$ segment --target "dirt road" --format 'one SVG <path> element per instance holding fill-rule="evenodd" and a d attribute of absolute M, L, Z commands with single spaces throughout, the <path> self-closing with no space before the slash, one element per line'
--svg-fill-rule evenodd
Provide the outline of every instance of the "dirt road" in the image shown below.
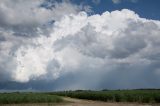
<path fill-rule="evenodd" d="M 154 104 L 156 105 L 147 104 L 143 104 L 133 103 L 135 104 L 131 103 L 111 103 L 98 101 L 84 100 L 78 99 L 68 98 L 69 97 L 63 99 L 70 102 L 72 102 L 65 105 L 66 106 L 160 106 L 160 103 L 159 105 L 157 104 L 158 105 Z"/>
<path fill-rule="evenodd" d="M 55 103 L 57 104 L 53 103 L 45 103 L 31 104 L 15 104 L 1 105 L 0 106 L 160 106 L 160 104 L 155 104 L 153 105 L 149 104 L 145 104 L 131 103 L 111 103 L 105 102 L 95 101 L 87 100 L 75 99 L 66 97 L 62 98 L 66 101 L 69 101 L 65 103 L 57 103 L 59 104 Z"/>

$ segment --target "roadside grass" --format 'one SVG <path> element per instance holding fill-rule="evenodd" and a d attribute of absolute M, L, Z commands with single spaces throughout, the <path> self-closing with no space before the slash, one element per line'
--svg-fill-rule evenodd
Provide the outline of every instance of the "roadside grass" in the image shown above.
<path fill-rule="evenodd" d="M 63 99 L 60 97 L 55 95 L 51 95 L 44 93 L 20 93 L 16 92 L 18 93 L 0 93 L 0 104 L 13 104 L 28 103 L 58 103 L 63 102 Z"/>

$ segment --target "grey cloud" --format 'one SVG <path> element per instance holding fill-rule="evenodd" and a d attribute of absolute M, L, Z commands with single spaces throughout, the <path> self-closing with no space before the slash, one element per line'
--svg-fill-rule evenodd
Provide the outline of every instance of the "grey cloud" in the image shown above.
<path fill-rule="evenodd" d="M 104 58 L 106 54 L 107 50 L 101 42 L 102 41 L 98 41 L 97 36 L 98 35 L 100 35 L 100 33 L 97 33 L 94 29 L 94 27 L 89 24 L 83 28 L 82 29 L 80 32 L 78 32 L 76 36 L 68 36 L 56 41 L 54 45 L 54 47 L 56 51 L 58 50 L 62 50 L 66 46 L 70 46 L 78 50 L 85 55 L 96 57 L 100 57 Z M 102 52 L 99 52 L 100 51 Z"/>
<path fill-rule="evenodd" d="M 0 36 L 0 42 L 5 41 L 5 37 L 4 36 Z"/>

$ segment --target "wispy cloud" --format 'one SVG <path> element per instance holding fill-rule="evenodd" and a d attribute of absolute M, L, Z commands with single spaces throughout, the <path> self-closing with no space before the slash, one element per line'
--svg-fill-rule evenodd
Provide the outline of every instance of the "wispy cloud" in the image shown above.
<path fill-rule="evenodd" d="M 92 0 L 93 3 L 97 5 L 98 4 L 102 1 L 100 0 Z"/>
<path fill-rule="evenodd" d="M 112 0 L 112 2 L 116 4 L 121 3 L 121 0 Z"/>
<path fill-rule="evenodd" d="M 137 3 L 139 1 L 137 0 L 113 0 L 111 1 L 115 4 L 118 4 L 122 2 L 126 2 Z"/>

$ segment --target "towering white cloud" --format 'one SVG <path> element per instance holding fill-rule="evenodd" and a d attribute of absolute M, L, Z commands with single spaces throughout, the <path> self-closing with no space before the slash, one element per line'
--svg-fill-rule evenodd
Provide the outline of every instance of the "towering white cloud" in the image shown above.
<path fill-rule="evenodd" d="M 44 36 L 48 36 L 50 32 L 50 29 L 52 25 L 55 21 L 59 20 L 64 16 L 68 14 L 78 14 L 79 11 L 83 10 L 90 11 L 85 9 L 88 6 L 82 5 L 84 6 L 75 5 L 68 1 L 58 2 L 56 1 L 52 3 L 48 1 L 44 0 L 38 0 L 34 1 L 30 0 L 25 1 L 19 0 L 14 1 L 10 0 L 1 0 L 0 3 L 0 64 L 1 62 L 0 69 L 0 76 L 1 81 L 4 80 L 10 80 L 10 78 L 16 76 L 11 74 L 16 72 L 13 71 L 17 68 L 17 64 L 22 64 L 18 61 L 21 60 L 24 56 L 20 56 L 15 59 L 15 58 L 17 54 L 21 55 L 20 50 L 23 49 L 29 48 L 32 53 L 34 49 L 39 43 L 36 44 L 36 42 L 41 42 L 36 40 L 38 38 L 36 37 Z M 26 80 L 28 80 L 28 75 L 25 75 L 24 76 L 22 72 L 20 76 L 20 74 L 16 75 L 20 77 L 21 75 L 25 77 L 26 76 Z M 30 64 L 32 64 L 33 60 L 30 60 Z M 31 57 L 24 57 L 25 58 L 33 58 Z"/>
<path fill-rule="evenodd" d="M 39 36 L 26 38 L 20 37 L 14 37 L 12 31 L 5 32 L 1 30 L 0 45 L 0 75 L 1 81 L 14 81 L 24 83 L 40 80 L 52 81 L 57 85 L 52 88 L 55 89 L 99 89 L 108 87 L 109 88 L 126 88 L 149 87 L 160 87 L 159 69 L 160 70 L 159 64 L 160 48 L 160 21 L 150 20 L 141 18 L 131 10 L 124 9 L 120 11 L 104 12 L 101 16 L 99 14 L 88 16 L 86 12 L 73 13 L 61 16 L 55 21 L 53 25 L 47 26 L 49 35 L 45 35 L 42 33 L 43 29 L 39 28 L 36 32 Z M 30 22 L 27 22 L 30 26 L 32 18 L 40 17 L 37 23 L 45 23 L 53 17 L 52 10 L 44 10 L 45 12 L 44 16 L 39 15 L 31 18 Z M 14 23 L 21 23 L 22 25 L 26 17 L 21 17 L 23 18 Z M 8 25 L 12 25 L 12 21 L 8 24 Z M 50 17 L 48 19 L 42 17 Z"/>

